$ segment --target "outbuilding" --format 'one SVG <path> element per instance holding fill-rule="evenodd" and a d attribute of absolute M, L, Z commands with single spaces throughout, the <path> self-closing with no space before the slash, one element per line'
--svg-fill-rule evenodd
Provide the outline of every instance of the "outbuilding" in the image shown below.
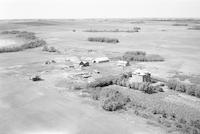
<path fill-rule="evenodd" d="M 107 57 L 102 57 L 94 59 L 93 63 L 100 63 L 109 62 L 109 58 Z"/>
<path fill-rule="evenodd" d="M 79 64 L 80 66 L 85 67 L 89 66 L 89 62 L 85 61 L 81 61 Z"/>
<path fill-rule="evenodd" d="M 128 66 L 130 65 L 128 61 L 118 61 L 117 65 L 120 66 L 125 66 L 123 67 Z"/>

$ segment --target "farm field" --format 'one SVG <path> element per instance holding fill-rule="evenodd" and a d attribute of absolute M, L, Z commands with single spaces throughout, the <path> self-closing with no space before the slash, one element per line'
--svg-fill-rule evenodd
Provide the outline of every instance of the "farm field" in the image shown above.
<path fill-rule="evenodd" d="M 186 130 L 183 128 L 192 120 L 200 120 L 200 98 L 183 93 L 171 90 L 165 85 L 164 92 L 149 94 L 138 91 L 119 84 L 115 84 L 122 87 L 118 90 L 131 98 L 130 99 L 145 109 L 141 108 L 137 109 L 138 115 L 134 108 L 126 109 L 121 109 L 118 111 L 107 111 L 101 107 L 102 100 L 92 98 L 93 91 L 88 90 L 87 84 L 94 82 L 100 78 L 105 77 L 122 74 L 126 72 L 132 72 L 138 69 L 148 70 L 152 77 L 166 80 L 174 78 L 178 79 L 184 83 L 188 84 L 200 85 L 200 43 L 200 31 L 192 29 L 200 26 L 200 20 L 176 19 L 172 20 L 148 19 L 85 19 L 57 20 L 51 19 L 49 20 L 4 20 L 0 21 L 0 105 L 0 133 L 5 134 L 108 134 L 112 133 L 119 134 L 172 134 L 187 133 L 196 134 L 200 133 L 200 123 Z M 156 120 L 148 111 L 159 108 L 165 111 L 168 117 L 173 110 L 178 118 L 173 121 L 183 119 L 189 121 L 177 129 L 175 123 L 168 123 Z M 130 60 L 130 65 L 126 67 L 119 66 L 118 62 L 125 52 L 136 51 L 145 52 L 146 55 L 140 59 Z M 90 65 L 85 67 L 80 67 L 80 62 L 88 59 Z M 108 62 L 100 63 L 96 60 L 94 64 L 90 62 L 97 58 L 107 60 L 108 57 Z M 42 78 L 38 81 L 33 81 L 32 77 L 37 76 Z M 160 59 L 153 60 L 155 55 L 160 57 Z M 143 114 L 139 112 L 145 112 L 145 118 Z"/>

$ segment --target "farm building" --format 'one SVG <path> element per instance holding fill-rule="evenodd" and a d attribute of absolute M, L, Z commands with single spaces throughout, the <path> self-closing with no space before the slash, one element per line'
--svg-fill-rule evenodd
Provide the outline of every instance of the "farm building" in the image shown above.
<path fill-rule="evenodd" d="M 97 58 L 93 60 L 93 63 L 100 63 L 109 62 L 109 58 L 107 57 L 100 57 L 102 58 Z"/>
<path fill-rule="evenodd" d="M 118 61 L 117 65 L 120 66 L 129 66 L 129 62 L 127 61 Z"/>
<path fill-rule="evenodd" d="M 85 61 L 81 61 L 79 64 L 80 66 L 85 67 L 89 66 L 89 62 Z"/>
<path fill-rule="evenodd" d="M 142 70 L 139 69 L 135 70 L 132 74 L 132 76 L 129 80 L 130 83 L 137 82 L 151 82 L 151 73 L 145 70 Z"/>

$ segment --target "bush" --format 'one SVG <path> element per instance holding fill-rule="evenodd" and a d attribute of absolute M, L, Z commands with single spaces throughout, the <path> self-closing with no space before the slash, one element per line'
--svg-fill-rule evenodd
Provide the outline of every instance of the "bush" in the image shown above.
<path fill-rule="evenodd" d="M 200 88 L 199 85 L 195 91 L 195 95 L 196 97 L 200 98 Z"/>
<path fill-rule="evenodd" d="M 98 30 L 92 29 L 88 30 L 84 30 L 84 32 L 124 32 L 131 33 L 138 32 L 142 29 L 139 27 L 134 27 L 133 29 L 129 30 L 121 30 L 117 29 L 109 30 Z"/>
<path fill-rule="evenodd" d="M 100 98 L 100 94 L 102 89 L 101 87 L 95 87 L 97 88 L 92 88 L 90 93 L 92 98 L 92 99 L 97 100 L 101 99 Z"/>
<path fill-rule="evenodd" d="M 161 86 L 152 86 L 150 83 L 146 82 L 137 83 L 135 82 L 136 83 L 131 83 L 129 86 L 129 88 L 136 90 L 138 90 L 148 94 L 151 94 L 159 92 L 163 92 L 163 89 L 159 87 Z"/>
<path fill-rule="evenodd" d="M 38 40 L 34 40 L 24 44 L 24 45 L 21 46 L 23 50 L 24 49 L 29 49 L 38 47 L 46 45 L 46 42 L 43 40 L 36 39 Z"/>
<path fill-rule="evenodd" d="M 109 76 L 107 77 L 103 77 L 95 80 L 95 81 L 88 84 L 88 87 L 93 88 L 99 87 L 103 87 L 111 85 L 116 84 L 118 77 L 119 76 Z"/>
<path fill-rule="evenodd" d="M 51 52 L 59 52 L 56 48 L 51 46 L 52 47 L 44 46 L 42 49 L 42 51 Z"/>
<path fill-rule="evenodd" d="M 146 54 L 145 52 L 141 51 L 127 51 L 129 52 L 125 52 L 123 56 L 123 59 L 127 61 L 132 61 L 136 60 L 140 58 L 144 58 Z"/>
<path fill-rule="evenodd" d="M 182 124 L 186 124 L 187 122 L 184 118 L 180 118 L 179 120 L 178 118 L 178 122 Z"/>
<path fill-rule="evenodd" d="M 101 37 L 90 37 L 89 36 L 88 41 L 95 42 L 100 42 L 113 43 L 119 43 L 119 40 L 115 38 L 111 38 Z"/>
<path fill-rule="evenodd" d="M 198 25 L 188 28 L 188 30 L 200 30 L 200 26 Z"/>
<path fill-rule="evenodd" d="M 167 85 L 169 89 L 174 90 L 176 91 L 185 93 L 192 96 L 196 96 L 196 97 L 200 98 L 200 87 L 195 85 L 187 84 L 185 84 L 175 79 L 170 79 L 169 81 L 168 79 Z"/>
<path fill-rule="evenodd" d="M 174 90 L 175 90 L 178 82 L 176 79 L 170 79 L 167 81 L 167 85 L 169 89 Z"/>
<path fill-rule="evenodd" d="M 34 40 L 38 38 L 34 35 L 36 34 L 32 32 L 22 31 L 12 30 L 14 31 L 3 31 L 2 34 L 7 34 L 16 35 L 16 37 L 22 38 L 28 40 Z"/>
<path fill-rule="evenodd" d="M 73 88 L 72 86 L 73 90 L 80 90 L 86 88 L 86 87 L 84 83 L 80 83 L 76 82 L 77 83 L 73 83 Z"/>
<path fill-rule="evenodd" d="M 178 82 L 176 86 L 175 90 L 179 92 L 184 92 L 182 93 L 186 92 L 186 85 L 179 82 Z"/>
<path fill-rule="evenodd" d="M 186 88 L 186 94 L 193 96 L 195 96 L 195 93 L 196 89 L 194 85 L 187 85 Z"/>
<path fill-rule="evenodd" d="M 175 79 L 170 79 L 167 83 L 168 88 L 172 90 L 175 90 L 179 92 L 186 92 L 186 85 Z"/>
<path fill-rule="evenodd" d="M 20 32 L 21 31 L 13 30 L 11 31 L 3 31 L 2 34 L 19 34 Z"/>
<path fill-rule="evenodd" d="M 164 61 L 164 58 L 159 55 L 154 54 L 148 55 L 146 55 L 146 53 L 142 51 L 127 51 L 129 52 L 125 52 L 122 58 L 123 60 L 130 61 L 140 61 L 147 62 L 160 61 Z"/>
<path fill-rule="evenodd" d="M 108 86 L 110 87 L 103 88 L 100 94 L 100 99 L 102 108 L 108 111 L 114 111 L 118 110 L 123 109 L 125 105 L 131 101 L 131 100 L 128 96 L 124 94 L 120 91 L 114 86 Z"/>
<path fill-rule="evenodd" d="M 57 49 L 54 47 L 50 47 L 49 50 L 49 52 L 57 52 Z"/>
<path fill-rule="evenodd" d="M 149 85 L 151 86 L 148 85 L 147 86 L 146 85 L 144 89 L 143 87 L 143 92 L 146 93 L 151 94 L 159 92 L 163 92 L 162 88 L 161 88 L 158 86 L 153 86 Z"/>
<path fill-rule="evenodd" d="M 146 52 L 142 51 L 129 51 L 124 53 L 126 54 L 124 55 L 141 55 L 145 56 L 146 54 Z"/>
<path fill-rule="evenodd" d="M 171 26 L 188 26 L 188 24 L 182 23 L 176 23 Z"/>
<path fill-rule="evenodd" d="M 48 49 L 49 51 L 48 46 L 45 45 L 42 49 L 42 51 L 48 51 Z"/>

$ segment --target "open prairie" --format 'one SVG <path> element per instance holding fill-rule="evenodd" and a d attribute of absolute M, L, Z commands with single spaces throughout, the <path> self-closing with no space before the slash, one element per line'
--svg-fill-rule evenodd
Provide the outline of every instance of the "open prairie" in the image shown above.
<path fill-rule="evenodd" d="M 6 20 L 0 21 L 0 48 L 18 46 L 23 46 L 23 48 L 15 48 L 17 52 L 5 52 L 0 53 L 0 134 L 109 134 L 113 133 L 118 134 L 150 134 L 181 133 L 178 129 L 170 129 L 163 123 L 160 124 L 149 117 L 145 118 L 132 113 L 128 110 L 121 110 L 118 112 L 109 112 L 105 111 L 99 106 L 99 102 L 92 99 L 85 87 L 81 90 L 75 86 L 95 81 L 96 79 L 112 75 L 117 75 L 129 71 L 133 71 L 137 69 L 144 69 L 149 71 L 153 77 L 164 79 L 177 78 L 186 83 L 200 85 L 200 30 L 192 28 L 200 27 L 200 20 L 180 19 L 169 20 L 157 19 L 105 19 L 55 20 Z M 155 104 L 168 106 L 169 104 L 174 110 L 179 118 L 186 117 L 187 120 L 200 119 L 200 102 L 199 98 L 167 89 L 161 92 L 151 95 L 137 91 L 128 89 L 127 94 L 140 103 L 144 103 L 143 107 L 148 107 Z M 146 62 L 130 61 L 131 66 L 123 67 L 117 65 L 118 58 L 128 51 L 143 51 L 149 54 L 155 54 L 164 58 L 164 61 Z M 42 51 L 43 45 L 24 47 L 23 44 L 28 42 L 26 37 L 17 37 L 13 34 L 1 34 L 6 31 L 25 31 L 34 33 L 34 39 L 46 41 L 45 47 L 55 47 L 55 52 Z M 76 67 L 81 60 L 98 58 L 105 57 L 109 59 L 110 62 L 90 64 L 90 66 L 82 68 Z M 31 80 L 31 77 L 39 74 L 41 80 L 36 82 Z M 89 40 L 90 37 L 101 39 L 94 42 Z M 197 131 L 195 126 L 193 131 L 200 133 L 200 127 Z M 29 42 L 33 42 L 32 38 Z"/>

